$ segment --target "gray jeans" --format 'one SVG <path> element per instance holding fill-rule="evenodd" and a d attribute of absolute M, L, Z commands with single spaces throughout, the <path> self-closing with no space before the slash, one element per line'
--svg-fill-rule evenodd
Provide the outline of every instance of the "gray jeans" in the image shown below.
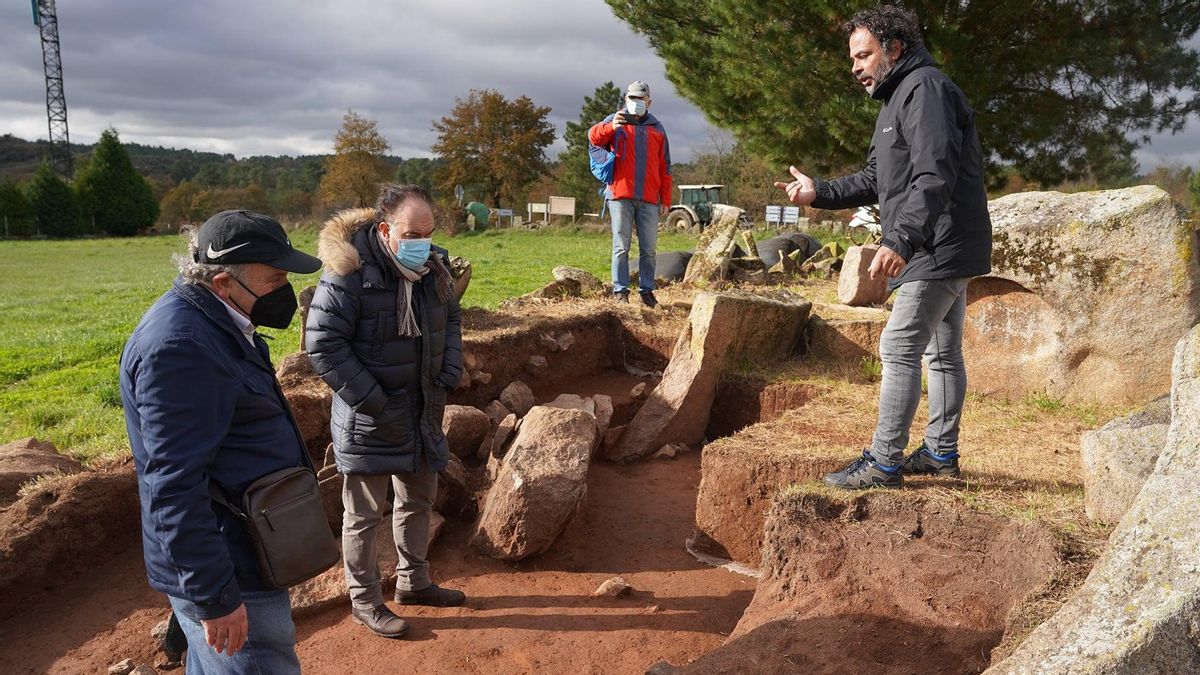
<path fill-rule="evenodd" d="M 370 608 L 384 603 L 377 558 L 377 529 L 386 508 L 389 483 L 394 487 L 395 495 L 392 517 L 393 536 L 398 555 L 396 583 L 399 590 L 419 590 L 431 584 L 427 559 L 432 506 L 437 490 L 437 474 L 426 469 L 418 473 L 405 473 L 393 475 L 345 475 L 342 496 L 344 510 L 342 535 L 343 555 L 347 583 L 352 604 L 360 608 Z"/>
<path fill-rule="evenodd" d="M 929 419 L 924 440 L 927 448 L 940 454 L 957 451 L 961 414 L 966 392 L 967 380 L 962 353 L 962 340 L 968 278 L 924 280 L 904 283 L 897 290 L 891 315 L 881 337 L 880 354 L 883 366 L 878 421 L 871 448 L 871 456 L 882 465 L 893 466 L 902 461 L 909 439 L 909 431 L 921 397 L 922 354 L 928 359 L 929 369 L 928 385 Z"/>

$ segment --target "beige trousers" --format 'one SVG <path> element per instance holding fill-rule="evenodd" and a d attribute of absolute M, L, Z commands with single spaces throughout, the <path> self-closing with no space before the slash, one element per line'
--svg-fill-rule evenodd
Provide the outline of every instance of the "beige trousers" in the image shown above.
<path fill-rule="evenodd" d="M 401 590 L 419 590 L 431 584 L 427 559 L 432 506 L 437 490 L 437 473 L 427 471 L 390 475 L 344 475 L 342 498 L 344 509 L 342 535 L 343 555 L 347 585 L 353 606 L 365 609 L 384 603 L 377 558 L 377 529 L 387 508 L 389 485 L 394 488 L 395 496 L 392 517 L 393 536 L 398 555 L 397 572 L 397 588 Z"/>

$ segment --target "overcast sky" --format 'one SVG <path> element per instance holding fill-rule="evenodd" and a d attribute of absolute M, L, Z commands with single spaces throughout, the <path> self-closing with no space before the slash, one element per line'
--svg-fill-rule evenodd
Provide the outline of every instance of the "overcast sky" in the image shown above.
<path fill-rule="evenodd" d="M 662 119 L 671 138 L 673 159 L 685 160 L 710 145 L 708 126 L 701 111 L 678 96 L 664 75 L 662 62 L 642 38 L 615 17 L 603 0 L 407 0 L 403 2 L 242 0 L 61 0 L 58 4 L 65 87 L 72 142 L 93 143 L 105 127 L 116 127 L 125 141 L 236 154 L 316 154 L 332 152 L 332 139 L 347 108 L 376 121 L 397 156 L 427 156 L 435 135 L 430 126 L 472 89 L 495 88 L 508 97 L 528 95 L 539 105 L 550 106 L 559 138 L 548 154 L 553 158 L 561 149 L 565 121 L 577 119 L 583 98 L 608 79 L 623 87 L 636 78 L 651 83 L 654 112 Z M 4 0 L 0 7 L 0 131 L 28 139 L 46 138 L 45 93 L 39 35 L 26 0 Z M 1193 121 L 1181 135 L 1160 137 L 1137 153 L 1145 171 L 1164 161 L 1200 165 L 1200 122 Z"/>

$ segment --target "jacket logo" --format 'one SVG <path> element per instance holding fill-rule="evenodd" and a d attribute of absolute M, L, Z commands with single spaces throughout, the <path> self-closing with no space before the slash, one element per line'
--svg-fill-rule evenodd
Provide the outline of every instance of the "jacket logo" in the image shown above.
<path fill-rule="evenodd" d="M 881 133 L 886 133 L 890 132 L 895 128 L 891 126 L 884 128 Z"/>
<path fill-rule="evenodd" d="M 231 247 L 215 251 L 211 243 L 208 246 L 206 257 L 210 259 L 219 258 L 228 253 L 236 250 L 247 245 L 252 242 L 243 242 L 245 243 Z"/>

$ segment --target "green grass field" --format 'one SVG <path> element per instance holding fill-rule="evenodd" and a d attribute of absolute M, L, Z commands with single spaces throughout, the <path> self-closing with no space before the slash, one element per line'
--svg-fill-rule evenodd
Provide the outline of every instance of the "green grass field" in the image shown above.
<path fill-rule="evenodd" d="M 64 241 L 0 241 L 0 443 L 33 435 L 83 459 L 128 451 L 117 383 L 117 367 L 121 347 L 145 310 L 169 287 L 175 275 L 170 254 L 183 251 L 183 241 L 175 236 Z M 552 280 L 551 269 L 560 264 L 575 265 L 608 279 L 611 239 L 609 234 L 567 228 L 543 230 L 492 230 L 449 237 L 435 235 L 435 243 L 472 261 L 474 269 L 464 305 L 495 308 L 502 300 L 529 292 Z M 298 349 L 300 327 L 296 321 L 287 331 L 263 330 L 276 338 L 270 346 L 275 360 Z M 659 251 L 689 249 L 695 244 L 693 238 L 675 234 L 659 237 Z M 315 233 L 296 233 L 291 237 L 296 247 L 315 253 Z M 316 282 L 319 275 L 292 275 L 297 290 Z"/>

